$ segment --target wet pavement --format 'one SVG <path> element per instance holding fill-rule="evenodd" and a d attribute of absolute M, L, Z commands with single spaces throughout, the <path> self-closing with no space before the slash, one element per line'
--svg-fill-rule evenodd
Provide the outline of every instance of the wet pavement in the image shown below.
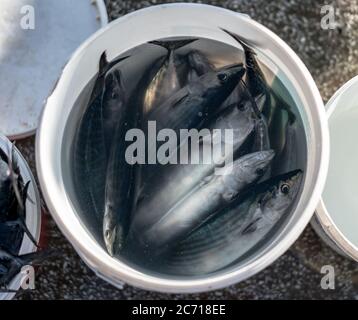
<path fill-rule="evenodd" d="M 36 290 L 22 294 L 18 299 L 225 299 L 358 299 L 358 264 L 340 256 L 321 241 L 309 226 L 293 247 L 274 263 L 259 274 L 239 284 L 220 290 L 206 293 L 190 295 L 174 295 L 155 293 L 134 288 L 126 285 L 123 290 L 116 289 L 99 278 L 82 262 L 69 243 L 59 231 L 50 216 L 46 214 L 47 236 L 47 245 L 60 252 L 59 258 L 47 262 L 36 271 Z M 321 26 L 321 8 L 323 3 L 313 0 L 275 1 L 253 0 L 227 1 L 180 1 L 212 4 L 248 14 L 254 19 L 271 29 L 290 45 L 303 61 L 311 72 L 325 101 L 345 82 L 358 73 L 358 4 L 349 0 L 328 2 L 334 6 L 335 29 L 324 30 Z M 107 2 L 110 18 L 114 19 L 131 11 L 156 4 L 176 1 L 131 1 L 113 0 Z M 323 290 L 320 285 L 322 276 L 320 272 L 323 265 L 330 265 L 335 268 L 336 280 L 334 290 Z M 35 173 L 34 160 L 34 137 L 17 143 Z"/>

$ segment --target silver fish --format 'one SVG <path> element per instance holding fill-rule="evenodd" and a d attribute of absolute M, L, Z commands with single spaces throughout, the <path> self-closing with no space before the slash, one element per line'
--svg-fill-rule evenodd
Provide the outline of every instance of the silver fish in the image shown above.
<path fill-rule="evenodd" d="M 228 96 L 245 73 L 245 70 L 241 63 L 223 68 L 216 72 L 210 72 L 203 75 L 198 80 L 183 88 L 173 95 L 163 103 L 149 113 L 145 120 L 148 121 L 156 121 L 156 126 L 158 131 L 165 128 L 170 128 L 177 132 L 181 129 L 188 129 L 197 127 L 203 120 L 207 114 L 215 110 Z"/>
<path fill-rule="evenodd" d="M 108 253 L 112 256 L 121 250 L 122 246 L 128 227 L 128 221 L 131 208 L 131 199 L 133 188 L 133 168 L 126 162 L 125 158 L 126 142 L 125 143 L 126 126 L 120 122 L 117 127 L 115 132 L 107 170 L 105 190 L 105 206 L 103 222 L 103 237 Z"/>
<path fill-rule="evenodd" d="M 111 255 L 118 255 L 121 251 L 128 231 L 130 215 L 135 198 L 138 177 L 139 168 L 128 163 L 125 158 L 125 151 L 129 142 L 125 141 L 126 132 L 131 129 L 140 127 L 145 90 L 144 90 L 152 80 L 154 75 L 158 70 L 163 61 L 164 57 L 154 58 L 150 65 L 144 71 L 144 75 L 136 85 L 132 93 L 124 103 L 116 121 L 116 127 L 112 141 L 106 176 L 105 192 L 104 211 L 102 234 L 107 251 Z"/>
<path fill-rule="evenodd" d="M 145 249 L 149 253 L 154 256 L 159 255 L 175 245 L 216 213 L 221 209 L 229 204 L 243 189 L 263 175 L 267 167 L 274 157 L 274 151 L 270 150 L 251 154 L 242 157 L 235 161 L 231 165 L 222 168 L 220 174 L 215 173 L 205 179 L 167 212 L 156 222 L 152 225 L 148 225 L 147 229 L 140 233 L 134 234 L 133 239 L 137 239 Z"/>
<path fill-rule="evenodd" d="M 175 131 L 179 138 L 181 129 L 187 129 L 198 128 L 211 113 L 216 111 L 215 108 L 219 109 L 221 104 L 233 90 L 237 82 L 241 79 L 245 72 L 245 70 L 241 64 L 226 67 L 216 72 L 210 72 L 203 75 L 196 81 L 184 87 L 162 104 L 151 111 L 144 119 L 143 127 L 145 132 L 147 132 L 149 121 L 155 122 L 157 132 L 163 129 L 169 128 Z M 150 166 L 145 166 L 141 172 L 142 181 L 147 180 L 150 174 Z M 155 150 L 160 145 L 154 140 L 148 142 L 147 150 Z"/>
<path fill-rule="evenodd" d="M 177 69 L 176 64 L 178 63 L 176 60 L 175 50 L 187 45 L 197 40 L 198 39 L 187 39 L 183 40 L 154 41 L 148 43 L 160 46 L 166 49 L 168 53 L 161 67 L 158 71 L 149 85 L 146 91 L 144 102 L 144 106 L 143 110 L 145 114 L 152 110 L 156 106 L 158 106 L 166 100 L 177 91 L 181 88 L 179 77 L 177 73 Z"/>
<path fill-rule="evenodd" d="M 80 190 L 85 186 L 81 200 L 85 204 L 82 206 L 88 208 L 87 210 L 93 212 L 93 217 L 98 223 L 102 222 L 104 209 L 104 189 L 107 164 L 107 154 L 103 121 L 103 108 L 102 101 L 105 84 L 105 77 L 108 71 L 114 66 L 129 57 L 122 57 L 109 62 L 107 60 L 105 51 L 100 57 L 98 74 L 96 78 L 94 86 L 92 90 L 88 106 L 81 120 L 81 124 L 76 134 L 75 138 L 76 142 L 74 147 L 75 181 L 81 181 Z"/>
<path fill-rule="evenodd" d="M 192 164 L 191 161 L 196 155 L 190 154 L 189 164 L 168 165 L 162 166 L 153 171 L 153 175 L 143 186 L 139 192 L 140 194 L 136 209 L 133 215 L 133 219 L 131 228 L 138 231 L 143 230 L 152 222 L 157 220 L 177 202 L 203 179 L 208 175 L 211 175 L 219 161 L 217 161 L 222 155 L 219 149 L 213 148 L 214 152 L 211 159 L 207 162 L 201 161 L 208 164 Z M 232 150 L 235 155 L 254 129 L 254 122 L 249 101 L 238 109 L 236 106 L 229 107 L 212 120 L 207 126 L 210 132 L 214 129 L 224 130 L 229 129 L 233 129 L 233 139 Z M 188 142 L 178 148 L 178 155 L 185 148 L 189 149 Z M 199 154 L 203 154 L 202 150 L 204 146 L 200 145 Z M 229 153 L 225 157 L 230 158 Z M 214 154 L 219 152 L 221 154 Z"/>
<path fill-rule="evenodd" d="M 263 188 L 267 191 L 262 191 L 243 202 L 224 211 L 215 219 L 193 233 L 186 239 L 180 243 L 175 252 L 167 261 L 167 272 L 175 274 L 186 275 L 200 275 L 217 271 L 228 266 L 251 252 L 270 233 L 280 220 L 288 214 L 288 211 L 293 204 L 299 192 L 303 175 L 301 171 L 296 171 L 285 175 L 288 177 L 280 179 L 273 185 L 269 183 Z"/>

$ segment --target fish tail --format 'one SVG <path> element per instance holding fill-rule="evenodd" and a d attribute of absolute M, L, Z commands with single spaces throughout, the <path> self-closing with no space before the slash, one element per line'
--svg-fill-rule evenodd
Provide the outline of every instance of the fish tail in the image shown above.
<path fill-rule="evenodd" d="M 108 71 L 109 70 L 118 63 L 125 60 L 129 58 L 131 56 L 127 56 L 121 57 L 109 62 L 107 58 L 107 55 L 105 50 L 101 55 L 99 62 L 99 76 L 104 76 Z"/>
<path fill-rule="evenodd" d="M 250 99 L 251 103 L 254 113 L 258 119 L 260 119 L 262 118 L 262 114 L 256 103 L 256 102 L 249 90 L 247 86 L 243 80 L 240 80 L 246 92 L 249 99 Z"/>
<path fill-rule="evenodd" d="M 198 40 L 199 39 L 196 38 L 192 39 L 177 40 L 163 41 L 151 41 L 148 43 L 160 46 L 166 49 L 170 52 L 174 51 L 189 44 L 194 42 Z"/>
<path fill-rule="evenodd" d="M 105 50 L 101 55 L 99 63 L 99 69 L 101 73 L 106 67 L 109 63 L 107 59 L 107 55 Z"/>
<path fill-rule="evenodd" d="M 219 28 L 223 31 L 229 35 L 233 38 L 243 47 L 244 51 L 250 53 L 254 55 L 256 55 L 256 54 L 250 46 L 241 38 L 237 35 L 223 28 Z"/>

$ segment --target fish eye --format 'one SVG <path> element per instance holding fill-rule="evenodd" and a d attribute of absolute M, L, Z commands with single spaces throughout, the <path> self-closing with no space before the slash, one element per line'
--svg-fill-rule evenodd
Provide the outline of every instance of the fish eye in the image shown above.
<path fill-rule="evenodd" d="M 112 91 L 111 96 L 112 99 L 117 99 L 119 95 L 116 93 L 118 92 Z"/>
<path fill-rule="evenodd" d="M 256 174 L 260 176 L 262 176 L 264 174 L 264 170 L 261 168 L 260 168 L 256 170 Z"/>
<path fill-rule="evenodd" d="M 287 184 L 282 184 L 281 188 L 281 192 L 284 194 L 288 194 L 290 190 L 290 186 Z"/>
<path fill-rule="evenodd" d="M 238 105 L 238 109 L 241 111 L 245 111 L 246 109 L 246 104 L 244 103 L 239 103 Z"/>
<path fill-rule="evenodd" d="M 219 73 L 218 76 L 217 76 L 220 82 L 226 82 L 228 78 L 228 75 L 225 73 Z"/>
<path fill-rule="evenodd" d="M 105 238 L 107 238 L 107 240 L 110 236 L 110 231 L 107 229 L 105 232 Z"/>

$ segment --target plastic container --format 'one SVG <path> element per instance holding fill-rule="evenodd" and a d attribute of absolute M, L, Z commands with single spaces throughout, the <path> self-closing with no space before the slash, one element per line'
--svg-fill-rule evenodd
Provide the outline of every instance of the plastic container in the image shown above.
<path fill-rule="evenodd" d="M 358 76 L 356 76 L 341 87 L 333 96 L 326 105 L 327 114 L 331 139 L 331 147 L 330 162 L 327 180 L 315 217 L 312 221 L 312 225 L 316 231 L 328 245 L 341 254 L 354 260 L 358 261 L 358 217 L 357 213 L 358 209 L 358 199 L 355 193 L 358 188 L 358 182 L 356 172 L 356 166 L 358 162 L 358 155 L 356 144 L 358 133 Z"/>
<path fill-rule="evenodd" d="M 16 0 L 1 0 L 0 23 L 0 80 L 3 84 L 0 88 L 1 103 L 0 108 L 0 131 L 12 140 L 24 138 L 34 134 L 38 126 L 39 119 L 47 97 L 51 92 L 64 66 L 73 52 L 83 41 L 100 28 L 108 24 L 108 18 L 105 5 L 103 0 L 79 0 L 75 1 L 67 0 L 60 1 L 54 0 L 40 1 Z"/>
<path fill-rule="evenodd" d="M 269 265 L 284 253 L 300 235 L 312 217 L 322 192 L 328 168 L 329 148 L 328 125 L 322 100 L 318 90 L 308 70 L 294 52 L 279 38 L 265 27 L 244 15 L 213 6 L 192 4 L 172 4 L 156 6 L 141 10 L 125 16 L 113 22 L 86 41 L 74 54 L 64 69 L 60 79 L 44 110 L 37 138 L 37 169 L 44 196 L 50 210 L 57 224 L 85 262 L 101 277 L 120 288 L 124 282 L 141 288 L 164 292 L 200 292 L 224 287 L 241 281 L 253 275 Z M 167 37 L 182 36 L 202 37 L 220 41 L 239 48 L 238 44 L 229 36 L 218 28 L 224 28 L 243 37 L 255 45 L 255 51 L 259 52 L 261 58 L 268 57 L 267 65 L 275 68 L 277 76 L 285 82 L 299 109 L 306 137 L 308 158 L 303 190 L 291 217 L 270 242 L 265 244 L 252 258 L 223 271 L 207 276 L 184 279 L 159 275 L 137 269 L 108 255 L 104 248 L 96 241 L 81 219 L 76 209 L 71 181 L 71 172 L 69 162 L 71 145 L 79 119 L 80 110 L 74 110 L 74 104 L 79 95 L 98 70 L 97 61 L 104 50 L 106 50 L 109 61 L 132 48 L 148 41 Z"/>
<path fill-rule="evenodd" d="M 36 182 L 27 163 L 19 151 L 15 147 L 15 156 L 17 157 L 21 175 L 25 181 L 31 181 L 28 191 L 28 199 L 26 202 L 26 223 L 30 232 L 34 236 L 35 240 L 39 241 L 40 237 L 41 229 L 41 210 L 39 193 L 37 187 Z M 25 234 L 19 251 L 19 255 L 35 252 L 37 249 L 35 245 L 30 240 Z M 16 290 L 20 289 L 22 276 L 20 274 L 12 280 L 9 286 L 9 290 Z M 4 150 L 11 147 L 11 143 L 8 139 L 1 135 L 0 136 L 0 148 Z M 8 300 L 12 299 L 15 295 L 15 293 L 0 293 L 0 300 Z"/>

